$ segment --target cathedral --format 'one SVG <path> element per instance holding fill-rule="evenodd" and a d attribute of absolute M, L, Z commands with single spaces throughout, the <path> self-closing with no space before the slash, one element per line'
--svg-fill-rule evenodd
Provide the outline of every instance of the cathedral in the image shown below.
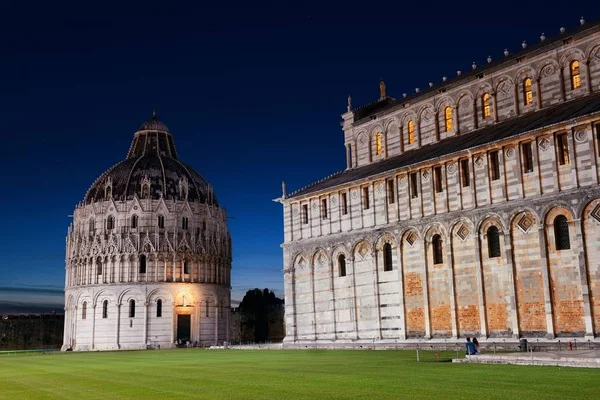
<path fill-rule="evenodd" d="M 179 160 L 172 134 L 154 113 L 153 117 L 141 125 L 135 134 L 126 159 L 111 167 L 94 182 L 75 209 L 66 240 L 65 322 L 63 350 L 106 350 L 160 348 L 172 347 L 179 343 L 217 344 L 228 340 L 230 299 L 231 243 L 225 210 L 219 204 L 210 184 L 196 171 Z"/>
<path fill-rule="evenodd" d="M 575 29 L 561 31 L 530 46 L 524 41 L 520 50 L 480 64 L 398 98 L 388 96 L 382 81 L 378 100 L 354 109 L 350 97 L 342 121 L 346 159 L 346 169 L 294 192 L 283 191 L 284 238 L 283 249 L 284 265 L 286 346 L 314 343 L 408 343 L 415 340 L 448 340 L 471 336 L 509 340 L 524 338 L 593 338 L 600 335 L 600 25 L 581 22 Z"/>

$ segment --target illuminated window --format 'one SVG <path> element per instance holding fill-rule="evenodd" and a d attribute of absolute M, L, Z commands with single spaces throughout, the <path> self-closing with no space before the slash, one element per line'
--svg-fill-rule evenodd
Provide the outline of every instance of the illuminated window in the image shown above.
<path fill-rule="evenodd" d="M 484 93 L 482 97 L 482 99 L 483 119 L 485 119 L 489 118 L 491 114 L 490 103 L 490 96 L 488 93 Z"/>
<path fill-rule="evenodd" d="M 368 209 L 370 208 L 369 197 L 369 189 L 368 187 L 364 187 L 363 190 L 363 209 L 367 210 Z"/>
<path fill-rule="evenodd" d="M 413 121 L 411 119 L 408 123 L 408 142 L 409 144 L 413 144 L 415 141 L 415 126 Z"/>
<path fill-rule="evenodd" d="M 392 248 L 390 244 L 386 242 L 383 247 L 383 255 L 384 267 L 384 271 L 392 271 L 393 267 L 392 262 Z"/>
<path fill-rule="evenodd" d="M 102 318 L 107 318 L 108 314 L 108 300 L 104 300 L 103 303 L 102 314 Z"/>
<path fill-rule="evenodd" d="M 395 202 L 395 198 L 394 181 L 395 180 L 391 179 L 387 181 L 387 192 L 388 204 L 392 204 Z"/>
<path fill-rule="evenodd" d="M 580 87 L 581 86 L 580 73 L 580 66 L 579 61 L 575 60 L 571 62 L 570 67 L 571 79 L 571 83 L 572 89 L 576 89 Z"/>
<path fill-rule="evenodd" d="M 376 135 L 376 155 L 378 155 L 382 154 L 382 137 L 381 133 L 378 132 Z"/>
<path fill-rule="evenodd" d="M 443 262 L 442 240 L 440 235 L 436 234 L 437 235 L 434 235 L 432 239 L 433 255 L 433 260 L 434 264 L 442 264 Z"/>
<path fill-rule="evenodd" d="M 530 78 L 526 78 L 523 82 L 524 102 L 525 106 L 526 105 L 532 104 L 533 100 L 532 91 L 532 82 Z"/>
<path fill-rule="evenodd" d="M 82 307 L 82 319 L 86 319 L 87 313 L 87 302 L 83 302 Z"/>
<path fill-rule="evenodd" d="M 339 276 L 342 277 L 346 276 L 346 266 L 345 255 L 341 254 L 338 258 L 338 262 Z"/>
<path fill-rule="evenodd" d="M 341 194 L 342 198 L 341 206 L 342 208 L 342 215 L 347 215 L 348 211 L 347 194 L 348 193 L 343 193 Z"/>
<path fill-rule="evenodd" d="M 137 215 L 133 215 L 131 218 L 131 228 L 136 229 L 138 224 L 138 217 Z"/>
<path fill-rule="evenodd" d="M 445 131 L 448 132 L 452 131 L 453 128 L 452 111 L 451 107 L 447 106 L 445 109 L 444 113 L 445 125 Z"/>
<path fill-rule="evenodd" d="M 109 216 L 107 219 L 107 229 L 110 230 L 114 229 L 115 227 L 115 221 L 113 216 Z"/>
<path fill-rule="evenodd" d="M 157 303 L 156 317 L 162 317 L 162 300 L 158 298 Z"/>
<path fill-rule="evenodd" d="M 499 155 L 498 151 L 493 151 L 489 153 L 490 171 L 490 176 L 492 181 L 498 180 L 500 177 L 499 156 Z"/>
<path fill-rule="evenodd" d="M 163 215 L 159 215 L 157 221 L 159 230 L 164 228 L 164 217 Z"/>
<path fill-rule="evenodd" d="M 570 245 L 569 228 L 567 220 L 564 215 L 558 215 L 554 220 L 554 230 L 555 242 L 556 250 L 565 250 L 570 249 Z"/>
<path fill-rule="evenodd" d="M 487 230 L 488 252 L 488 257 L 490 258 L 501 257 L 500 239 L 498 227 L 492 226 Z"/>
<path fill-rule="evenodd" d="M 139 258 L 139 273 L 146 273 L 146 256 L 142 254 Z"/>
<path fill-rule="evenodd" d="M 130 300 L 129 303 L 129 318 L 134 318 L 135 316 L 135 300 Z"/>
<path fill-rule="evenodd" d="M 568 140 L 567 135 L 568 134 L 565 133 L 557 135 L 557 142 L 558 158 L 560 165 L 570 164 L 569 163 L 569 157 Z"/>

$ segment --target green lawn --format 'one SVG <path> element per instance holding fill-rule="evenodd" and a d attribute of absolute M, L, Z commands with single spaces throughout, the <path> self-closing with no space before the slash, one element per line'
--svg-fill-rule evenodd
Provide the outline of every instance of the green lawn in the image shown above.
<path fill-rule="evenodd" d="M 391 399 L 449 398 L 460 399 L 587 399 L 600 398 L 600 370 L 572 368 L 464 364 L 436 361 L 432 352 L 421 352 L 422 361 L 417 363 L 413 351 L 227 350 L 181 349 L 177 350 L 79 353 L 0 356 L 0 399 L 171 399 L 204 398 L 227 399 L 316 399 L 320 398 Z M 441 353 L 441 358 L 448 359 L 457 353 Z"/>

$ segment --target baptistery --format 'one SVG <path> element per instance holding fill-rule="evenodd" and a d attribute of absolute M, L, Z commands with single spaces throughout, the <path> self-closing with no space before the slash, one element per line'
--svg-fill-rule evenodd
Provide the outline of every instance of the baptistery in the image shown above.
<path fill-rule="evenodd" d="M 75 209 L 66 240 L 65 323 L 63 350 L 102 350 L 162 348 L 180 345 L 205 345 L 221 343 L 228 340 L 230 299 L 231 239 L 227 226 L 226 211 L 219 203 L 209 183 L 195 170 L 179 160 L 172 134 L 154 113 L 153 117 L 141 125 L 135 134 L 126 158 L 110 168 L 95 181 Z"/>

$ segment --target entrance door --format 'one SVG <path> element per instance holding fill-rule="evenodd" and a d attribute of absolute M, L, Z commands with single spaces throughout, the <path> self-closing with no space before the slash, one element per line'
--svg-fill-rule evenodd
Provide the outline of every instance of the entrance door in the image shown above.
<path fill-rule="evenodd" d="M 177 315 L 177 339 L 184 343 L 191 340 L 190 338 L 191 330 L 191 315 Z"/>

